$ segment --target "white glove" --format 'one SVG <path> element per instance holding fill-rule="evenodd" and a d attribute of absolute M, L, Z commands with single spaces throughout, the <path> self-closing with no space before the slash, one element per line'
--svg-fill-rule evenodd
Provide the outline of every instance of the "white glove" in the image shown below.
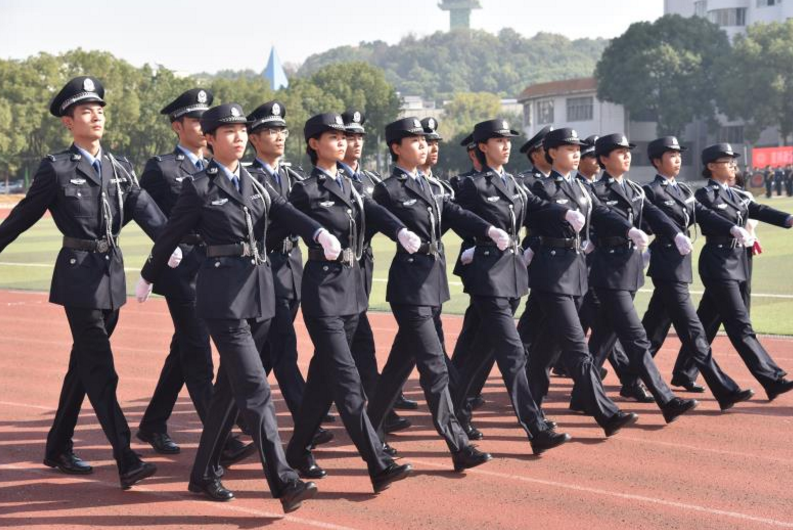
<path fill-rule="evenodd" d="M 634 227 L 628 231 L 628 236 L 637 248 L 641 251 L 648 247 L 649 242 L 649 238 L 647 234 L 643 231 Z"/>
<path fill-rule="evenodd" d="M 693 250 L 693 245 L 691 240 L 681 232 L 675 236 L 674 241 L 679 253 L 683 256 L 690 254 Z"/>
<path fill-rule="evenodd" d="M 647 268 L 649 266 L 651 258 L 651 251 L 649 248 L 642 253 L 643 268 Z"/>
<path fill-rule="evenodd" d="M 146 302 L 151 294 L 153 285 L 141 277 L 140 277 L 137 283 L 135 291 L 137 301 L 140 303 Z"/>
<path fill-rule="evenodd" d="M 528 247 L 524 250 L 523 255 L 523 260 L 526 266 L 528 267 L 532 261 L 535 254 L 531 247 Z"/>
<path fill-rule="evenodd" d="M 493 240 L 499 250 L 503 251 L 508 248 L 511 242 L 511 238 L 505 231 L 494 226 L 491 226 L 488 231 L 487 235 Z"/>
<path fill-rule="evenodd" d="M 182 259 L 183 255 L 181 249 L 177 246 L 172 254 L 169 259 L 167 263 L 170 268 L 177 268 L 180 263 Z"/>
<path fill-rule="evenodd" d="M 586 220 L 585 216 L 579 212 L 574 210 L 568 210 L 565 214 L 565 220 L 572 226 L 576 233 L 579 233 L 583 228 L 585 226 Z"/>
<path fill-rule="evenodd" d="M 586 256 L 595 250 L 595 246 L 590 240 L 586 240 L 583 247 L 583 251 Z"/>
<path fill-rule="evenodd" d="M 322 229 L 319 233 L 316 239 L 323 249 L 325 258 L 330 261 L 336 260 L 341 252 L 341 245 L 338 239 L 328 231 L 326 229 Z"/>
<path fill-rule="evenodd" d="M 736 225 L 731 228 L 730 232 L 734 238 L 738 240 L 739 244 L 745 247 L 751 247 L 754 245 L 755 239 L 747 230 Z"/>
<path fill-rule="evenodd" d="M 399 231 L 398 236 L 398 241 L 402 246 L 409 254 L 413 254 L 418 251 L 421 245 L 421 240 L 418 235 L 417 235 L 408 229 L 404 228 Z"/>
<path fill-rule="evenodd" d="M 460 258 L 460 262 L 464 265 L 470 264 L 473 260 L 475 251 L 475 247 L 471 247 L 462 252 Z"/>

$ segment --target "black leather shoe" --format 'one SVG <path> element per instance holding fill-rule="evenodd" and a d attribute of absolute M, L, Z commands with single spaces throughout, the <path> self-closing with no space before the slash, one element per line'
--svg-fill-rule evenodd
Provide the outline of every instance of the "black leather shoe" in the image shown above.
<path fill-rule="evenodd" d="M 138 439 L 151 445 L 155 452 L 162 454 L 180 454 L 180 448 L 170 437 L 167 433 L 153 433 L 142 430 L 138 430 L 136 436 Z"/>
<path fill-rule="evenodd" d="M 254 442 L 246 443 L 242 442 L 239 438 L 234 437 L 230 437 L 227 441 L 225 446 L 221 453 L 220 460 L 220 464 L 226 469 L 252 455 L 256 452 L 256 448 Z"/>
<path fill-rule="evenodd" d="M 200 484 L 191 480 L 188 485 L 188 489 L 190 492 L 202 494 L 210 500 L 218 502 L 226 502 L 231 501 L 235 497 L 232 491 L 225 488 L 220 480 L 216 479 L 206 484 Z"/>
<path fill-rule="evenodd" d="M 563 433 L 558 433 L 551 429 L 550 429 L 539 432 L 538 434 L 534 435 L 530 442 L 534 454 L 539 455 L 546 451 L 562 445 L 571 439 L 570 435 Z"/>
<path fill-rule="evenodd" d="M 394 415 L 389 415 L 383 424 L 383 431 L 388 434 L 391 433 L 407 429 L 411 426 L 411 422 L 407 418 L 403 418 L 393 414 Z"/>
<path fill-rule="evenodd" d="M 486 400 L 480 395 L 469 399 L 469 404 L 471 408 L 471 410 L 477 410 L 486 404 Z"/>
<path fill-rule="evenodd" d="M 394 482 L 407 478 L 412 471 L 412 466 L 409 464 L 398 465 L 395 463 L 391 463 L 386 469 L 371 477 L 373 488 L 375 493 L 380 493 L 389 487 Z"/>
<path fill-rule="evenodd" d="M 754 396 L 755 392 L 751 389 L 747 389 L 743 390 L 740 390 L 734 394 L 729 397 L 725 402 L 720 402 L 719 405 L 721 410 L 724 411 L 731 409 L 735 404 L 746 401 L 750 400 Z"/>
<path fill-rule="evenodd" d="M 334 439 L 333 433 L 320 427 L 315 434 L 312 439 L 311 444 L 311 448 L 328 443 Z"/>
<path fill-rule="evenodd" d="M 582 404 L 575 402 L 571 400 L 571 401 L 568 408 L 571 411 L 579 413 L 586 413 L 586 411 Z"/>
<path fill-rule="evenodd" d="M 620 396 L 627 399 L 632 399 L 640 403 L 651 403 L 655 402 L 654 398 L 648 391 L 642 383 L 636 383 L 629 386 L 622 386 L 620 392 Z"/>
<path fill-rule="evenodd" d="M 664 418 L 667 424 L 674 422 L 680 416 L 696 408 L 700 403 L 694 399 L 684 399 L 676 397 L 669 402 L 661 407 Z"/>
<path fill-rule="evenodd" d="M 691 393 L 705 393 L 705 388 L 695 382 L 689 381 L 680 381 L 673 378 L 671 382 L 672 385 L 678 387 L 682 388 Z"/>
<path fill-rule="evenodd" d="M 607 376 L 608 374 L 608 369 L 607 369 L 604 367 L 600 367 L 599 370 L 599 375 L 602 382 Z"/>
<path fill-rule="evenodd" d="M 93 471 L 93 467 L 75 455 L 71 450 L 54 458 L 45 458 L 43 461 L 44 465 L 52 468 L 56 468 L 65 474 L 84 475 L 91 474 Z"/>
<path fill-rule="evenodd" d="M 138 462 L 125 472 L 120 474 L 120 482 L 122 489 L 127 490 L 144 479 L 153 476 L 157 471 L 157 467 L 153 464 L 138 460 Z"/>
<path fill-rule="evenodd" d="M 766 391 L 768 398 L 769 402 L 774 400 L 780 395 L 793 390 L 793 380 L 788 380 L 783 378 L 778 380 L 772 385 L 770 387 L 766 387 Z"/>
<path fill-rule="evenodd" d="M 414 400 L 409 399 L 404 396 L 404 394 L 400 394 L 393 406 L 394 409 L 407 410 L 414 410 L 418 409 L 418 402 Z"/>
<path fill-rule="evenodd" d="M 387 443 L 383 443 L 383 452 L 392 458 L 397 457 L 398 453 L 398 451 Z"/>
<path fill-rule="evenodd" d="M 479 466 L 491 460 L 492 460 L 492 455 L 488 453 L 479 451 L 475 446 L 470 445 L 452 454 L 452 458 L 455 472 L 460 472 L 464 470 Z"/>
<path fill-rule="evenodd" d="M 552 368 L 552 373 L 556 376 L 565 378 L 569 378 L 570 376 L 567 372 L 562 366 L 558 365 L 557 365 Z"/>
<path fill-rule="evenodd" d="M 558 426 L 557 422 L 554 421 L 546 418 L 543 418 L 544 423 L 547 429 L 553 430 L 554 429 Z"/>
<path fill-rule="evenodd" d="M 483 439 L 484 437 L 483 433 L 476 428 L 472 424 L 463 424 L 462 426 L 467 436 L 470 441 L 477 441 Z"/>
<path fill-rule="evenodd" d="M 306 482 L 294 480 L 285 488 L 281 495 L 280 500 L 284 513 L 290 513 L 300 508 L 303 501 L 311 499 L 315 497 L 317 493 L 317 486 L 312 482 Z"/>
<path fill-rule="evenodd" d="M 638 422 L 638 416 L 634 413 L 626 413 L 622 411 L 618 411 L 615 415 L 610 418 L 603 427 L 606 437 L 613 436 L 623 428 Z"/>
<path fill-rule="evenodd" d="M 312 479 L 323 479 L 327 474 L 324 469 L 319 466 L 312 455 L 308 454 L 301 462 L 294 462 L 288 461 L 288 463 L 298 474 L 301 478 Z"/>

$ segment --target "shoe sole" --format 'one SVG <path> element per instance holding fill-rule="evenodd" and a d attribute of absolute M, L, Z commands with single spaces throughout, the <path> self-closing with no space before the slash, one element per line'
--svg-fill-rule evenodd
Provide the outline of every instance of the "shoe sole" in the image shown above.
<path fill-rule="evenodd" d="M 316 495 L 318 491 L 316 487 L 305 490 L 303 494 L 298 501 L 293 503 L 288 506 L 282 504 L 283 509 L 285 514 L 287 513 L 291 513 L 297 510 L 302 506 L 302 502 L 313 499 Z"/>
<path fill-rule="evenodd" d="M 202 489 L 192 484 L 188 484 L 188 491 L 192 493 L 197 495 L 201 495 L 205 499 L 214 502 L 228 502 L 234 500 L 235 498 L 232 493 L 231 497 L 224 499 L 219 498 L 215 498 L 209 495 Z"/>
<path fill-rule="evenodd" d="M 623 428 L 633 425 L 638 422 L 639 416 L 633 416 L 625 423 L 621 425 L 614 430 L 605 433 L 607 437 L 611 437 L 615 435 L 620 432 Z"/>
<path fill-rule="evenodd" d="M 127 484 L 121 483 L 121 487 L 123 490 L 127 490 L 131 488 L 145 479 L 155 475 L 157 471 L 157 467 L 150 467 L 146 472 L 142 474 L 138 477 L 132 482 Z"/>
<path fill-rule="evenodd" d="M 454 464 L 454 471 L 459 473 L 465 471 L 465 470 L 474 468 L 484 464 L 492 460 L 492 455 L 489 455 L 489 457 L 478 462 L 474 463 L 470 465 Z"/>
<path fill-rule="evenodd" d="M 672 383 L 672 386 L 679 388 L 681 392 L 696 393 L 696 394 L 705 393 L 705 389 L 704 387 L 696 389 L 691 389 L 691 390 L 687 388 L 683 385 L 680 385 Z"/>
<path fill-rule="evenodd" d="M 374 488 L 374 493 L 378 494 L 390 488 L 393 483 L 406 479 L 412 472 L 412 467 L 401 474 L 394 477 L 387 482 L 381 485 Z"/>
<path fill-rule="evenodd" d="M 756 395 L 752 392 L 746 396 L 731 402 L 724 406 L 719 405 L 722 412 L 729 410 L 735 405 L 740 403 L 749 401 Z"/>
<path fill-rule="evenodd" d="M 152 441 L 145 436 L 138 432 L 136 434 L 136 438 L 141 441 L 145 443 L 149 444 L 156 453 L 166 455 L 170 455 L 179 454 L 181 451 L 178 445 L 175 450 L 163 450 L 155 446 Z"/>
<path fill-rule="evenodd" d="M 43 464 L 48 467 L 59 470 L 61 472 L 68 475 L 87 475 L 93 473 L 93 469 L 94 468 L 90 467 L 85 470 L 74 470 L 63 467 L 59 464 L 54 462 L 47 459 L 43 459 Z"/>
<path fill-rule="evenodd" d="M 682 416 L 693 410 L 699 406 L 699 402 L 695 401 L 670 419 L 665 418 L 666 424 L 670 424 L 674 422 Z"/>
<path fill-rule="evenodd" d="M 551 445 L 547 447 L 536 449 L 532 446 L 533 453 L 535 456 L 539 456 L 545 452 L 549 450 L 553 449 L 565 444 L 571 440 L 571 436 L 567 435 L 558 441 Z"/>

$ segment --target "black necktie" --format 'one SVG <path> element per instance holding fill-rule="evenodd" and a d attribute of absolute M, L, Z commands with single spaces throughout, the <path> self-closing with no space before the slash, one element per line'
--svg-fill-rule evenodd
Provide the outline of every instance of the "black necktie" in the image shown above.
<path fill-rule="evenodd" d="M 97 175 L 101 182 L 102 176 L 101 166 L 101 162 L 98 158 L 93 161 L 92 166 L 95 170 Z"/>

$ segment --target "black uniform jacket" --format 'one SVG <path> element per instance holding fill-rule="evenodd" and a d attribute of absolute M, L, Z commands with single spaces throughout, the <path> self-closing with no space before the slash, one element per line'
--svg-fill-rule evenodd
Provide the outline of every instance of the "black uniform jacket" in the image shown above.
<path fill-rule="evenodd" d="M 529 267 L 529 275 L 532 288 L 540 291 L 575 296 L 583 296 L 588 291 L 587 266 L 582 247 L 584 241 L 591 237 L 590 226 L 595 221 L 598 225 L 598 231 L 602 229 L 626 235 L 631 226 L 626 219 L 612 212 L 591 192 L 591 188 L 574 178 L 568 180 L 556 171 L 552 171 L 551 175 L 536 182 L 533 189 L 537 196 L 567 210 L 577 210 L 586 217 L 587 223 L 580 234 L 576 234 L 571 225 L 560 215 L 553 218 L 541 219 L 531 215 L 530 220 L 536 240 L 535 255 Z M 563 248 L 562 243 L 568 244 L 568 248 Z"/>
<path fill-rule="evenodd" d="M 343 177 L 344 189 L 340 188 L 337 182 L 320 169 L 315 168 L 309 177 L 293 186 L 290 198 L 295 207 L 319 223 L 339 239 L 342 247 L 354 253 L 356 258 L 352 264 L 344 264 L 338 261 L 310 260 L 306 263 L 303 279 L 302 300 L 302 311 L 305 316 L 347 316 L 362 313 L 368 306 L 368 299 L 359 263 L 366 229 L 376 228 L 392 240 L 397 240 L 397 234 L 404 226 L 398 219 L 371 199 L 355 192 L 348 179 Z"/>
<path fill-rule="evenodd" d="M 730 237 L 730 230 L 734 225 L 711 210 L 701 205 L 696 199 L 693 190 L 683 183 L 677 183 L 678 193 L 670 186 L 670 181 L 659 174 L 652 182 L 644 186 L 647 200 L 660 209 L 677 227 L 678 231 L 691 237 L 690 229 L 696 222 L 710 232 L 725 237 Z M 647 275 L 658 281 L 688 283 L 693 282 L 692 263 L 692 254 L 681 256 L 673 240 L 657 234 L 650 246 L 651 256 Z"/>
<path fill-rule="evenodd" d="M 382 180 L 379 174 L 375 172 L 364 170 L 360 170 L 356 173 L 348 166 L 340 166 L 345 176 L 349 178 L 359 195 L 372 198 L 375 186 Z M 364 248 L 359 262 L 367 296 L 371 293 L 373 282 L 374 254 L 371 245 L 372 239 L 377 232 L 376 228 L 368 225 L 364 239 Z"/>
<path fill-rule="evenodd" d="M 189 178 L 199 170 L 180 149 L 176 147 L 175 152 L 153 157 L 147 162 L 140 180 L 140 186 L 148 192 L 166 216 L 170 216 L 180 194 L 184 180 Z M 197 234 L 191 233 L 184 240 L 185 244 L 179 245 L 183 253 L 182 261 L 177 268 L 165 270 L 154 285 L 153 292 L 176 300 L 195 301 L 195 283 L 198 270 L 205 257 L 202 245 L 197 244 L 199 238 Z"/>
<path fill-rule="evenodd" d="M 593 241 L 595 245 L 589 279 L 590 286 L 595 288 L 636 292 L 644 283 L 644 268 L 641 253 L 633 244 L 622 227 L 602 226 L 598 219 L 594 221 L 596 235 Z M 655 233 L 657 238 L 672 240 L 680 231 L 664 213 L 650 201 L 646 200 L 645 193 L 640 186 L 623 177 L 624 186 L 605 172 L 602 177 L 591 188 L 595 196 L 612 211 L 628 222 L 633 227 Z"/>
<path fill-rule="evenodd" d="M 251 182 L 253 178 L 245 168 L 240 167 L 240 192 L 236 189 L 214 159 L 205 170 L 184 181 L 183 190 L 161 235 L 157 240 L 150 256 L 140 275 L 148 281 L 156 281 L 167 266 L 168 258 L 185 234 L 196 230 L 208 247 L 246 243 L 250 240 L 246 210 L 249 214 L 255 238 L 261 253 L 264 246 L 264 235 L 269 219 L 276 223 L 284 223 L 306 240 L 310 240 L 321 226 L 297 211 L 271 187 L 265 186 L 264 194 Z M 268 319 L 274 316 L 274 289 L 270 260 L 258 264 L 253 256 L 228 256 L 205 258 L 199 269 L 196 290 L 198 315 L 207 319 Z"/>
<path fill-rule="evenodd" d="M 302 287 L 303 263 L 303 258 L 299 243 L 299 237 L 294 232 L 291 226 L 285 223 L 281 223 L 269 227 L 266 244 L 273 273 L 276 298 L 295 300 L 300 300 Z M 278 179 L 256 159 L 248 168 L 249 172 L 260 181 L 268 184 L 282 197 L 287 200 L 295 182 L 303 180 L 303 176 L 286 166 L 278 166 Z"/>
<path fill-rule="evenodd" d="M 484 172 L 461 180 L 457 202 L 464 208 L 476 214 L 490 224 L 505 231 L 513 237 L 513 245 L 502 252 L 486 237 L 478 236 L 473 262 L 465 266 L 465 291 L 471 295 L 514 298 L 520 298 L 528 293 L 528 280 L 527 269 L 522 259 L 522 248 L 518 245 L 519 232 L 525 221 L 527 214 L 531 212 L 548 222 L 552 220 L 562 220 L 566 209 L 560 206 L 553 205 L 524 190 L 511 175 L 505 173 L 506 185 L 498 173 L 487 167 Z"/>
<path fill-rule="evenodd" d="M 726 189 L 717 182 L 711 179 L 705 187 L 698 189 L 695 195 L 699 202 L 733 224 L 745 228 L 746 220 L 750 218 L 785 228 L 789 214 L 767 206 L 758 204 L 740 193 L 733 192 L 731 199 Z M 749 280 L 749 262 L 745 248 L 739 246 L 735 240 L 731 241 L 721 237 L 719 233 L 703 227 L 703 233 L 707 239 L 699 258 L 699 274 L 704 279 L 745 281 Z"/>
<path fill-rule="evenodd" d="M 148 194 L 138 186 L 131 164 L 124 157 L 115 157 L 115 165 L 109 153 L 101 151 L 102 181 L 89 163 L 73 145 L 70 149 L 43 159 L 26 196 L 10 213 L 0 227 L 0 251 L 35 223 L 49 210 L 57 227 L 64 236 L 85 240 L 106 240 L 107 227 L 103 207 L 104 198 L 112 218 L 112 235 L 116 238 L 123 225 L 134 219 L 153 240 L 165 224 L 166 218 Z M 105 252 L 93 252 L 63 247 L 57 256 L 50 291 L 50 302 L 69 307 L 116 310 L 126 302 L 126 287 L 123 258 L 120 248 L 116 246 Z"/>
<path fill-rule="evenodd" d="M 491 225 L 476 215 L 462 208 L 453 202 L 443 185 L 433 179 L 434 183 L 422 176 L 423 188 L 415 178 L 396 167 L 390 176 L 375 187 L 374 199 L 391 212 L 410 230 L 417 234 L 422 240 L 422 249 L 413 255 L 408 254 L 399 246 L 390 267 L 386 298 L 391 303 L 424 306 L 439 306 L 450 299 L 446 269 L 446 258 L 441 238 L 445 227 L 450 227 L 459 233 L 475 235 L 487 240 L 487 232 Z"/>

